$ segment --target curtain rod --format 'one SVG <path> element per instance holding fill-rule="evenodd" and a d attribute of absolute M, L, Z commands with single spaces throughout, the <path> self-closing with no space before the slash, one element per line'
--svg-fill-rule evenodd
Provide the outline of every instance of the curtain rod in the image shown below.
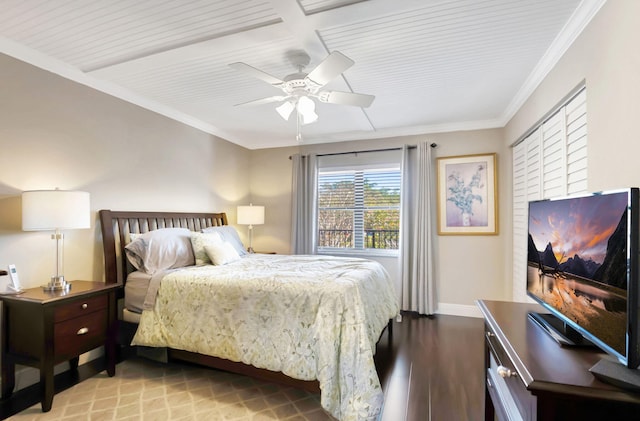
<path fill-rule="evenodd" d="M 331 156 L 338 155 L 353 154 L 364 153 L 379 152 L 392 151 L 401 150 L 403 147 L 396 147 L 394 148 L 389 148 L 370 150 L 351 151 L 347 152 L 340 152 L 320 154 L 317 154 L 317 156 Z M 435 148 L 438 146 L 436 143 L 431 143 L 429 147 Z M 418 146 L 414 145 L 409 145 L 408 148 L 410 149 L 414 149 Z M 289 159 L 292 159 L 292 156 L 289 156 Z"/>

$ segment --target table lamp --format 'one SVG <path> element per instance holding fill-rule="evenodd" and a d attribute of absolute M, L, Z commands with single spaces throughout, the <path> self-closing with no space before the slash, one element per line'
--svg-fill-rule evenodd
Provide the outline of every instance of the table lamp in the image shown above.
<path fill-rule="evenodd" d="M 248 206 L 237 206 L 237 223 L 241 225 L 249 225 L 249 242 L 248 253 L 254 253 L 252 246 L 252 235 L 253 225 L 259 225 L 264 224 L 264 217 L 265 213 L 264 206 L 254 206 L 251 204 Z"/>
<path fill-rule="evenodd" d="M 80 191 L 68 191 L 56 189 L 57 190 L 42 190 L 26 191 L 22 193 L 22 231 L 56 231 L 50 237 L 56 241 L 56 273 L 48 284 L 43 286 L 45 291 L 70 290 L 71 284 L 66 282 L 62 273 L 63 267 L 63 260 L 64 238 L 60 230 L 90 228 L 90 206 L 89 193 Z"/>

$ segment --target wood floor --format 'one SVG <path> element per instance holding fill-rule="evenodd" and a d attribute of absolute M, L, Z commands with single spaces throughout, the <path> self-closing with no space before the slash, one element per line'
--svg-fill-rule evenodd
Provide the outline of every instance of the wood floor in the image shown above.
<path fill-rule="evenodd" d="M 378 344 L 375 358 L 380 380 L 385 396 L 385 405 L 379 421 L 428 421 L 432 420 L 463 421 L 482 420 L 484 415 L 483 330 L 483 319 L 439 315 L 431 318 L 405 312 L 402 323 L 393 322 L 392 340 L 389 344 L 387 330 L 382 336 Z M 37 384 L 12 394 L 12 398 L 0 401 L 0 420 L 26 409 L 39 401 L 40 390 Z M 56 391 L 64 390 L 104 369 L 102 361 L 96 360 L 79 368 L 79 372 L 72 376 L 67 372 L 56 376 Z"/>
<path fill-rule="evenodd" d="M 483 344 L 484 336 L 482 319 L 440 315 L 430 318 L 405 312 L 402 323 L 394 323 L 391 348 L 388 347 L 386 333 L 382 337 L 378 345 L 376 356 L 376 364 L 385 396 L 385 406 L 380 421 L 395 421 L 402 420 L 413 421 L 444 420 L 467 421 L 482 420 L 484 415 L 484 364 Z"/>

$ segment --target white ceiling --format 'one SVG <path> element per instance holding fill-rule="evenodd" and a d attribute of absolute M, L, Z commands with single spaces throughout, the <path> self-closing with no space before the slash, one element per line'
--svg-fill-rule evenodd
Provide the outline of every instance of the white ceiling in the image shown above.
<path fill-rule="evenodd" d="M 285 121 L 275 112 L 276 103 L 242 108 L 233 105 L 281 93 L 277 88 L 227 66 L 239 60 L 280 78 L 297 70 L 286 60 L 289 51 L 304 50 L 312 57 L 307 73 L 336 49 L 356 62 L 326 88 L 376 95 L 369 109 L 322 103 L 317 104 L 318 122 L 302 127 L 303 143 L 317 143 L 503 126 L 606 0 L 187 0 L 0 0 L 0 51 L 7 54 L 163 114 L 251 149 L 297 144 L 295 118 Z"/>

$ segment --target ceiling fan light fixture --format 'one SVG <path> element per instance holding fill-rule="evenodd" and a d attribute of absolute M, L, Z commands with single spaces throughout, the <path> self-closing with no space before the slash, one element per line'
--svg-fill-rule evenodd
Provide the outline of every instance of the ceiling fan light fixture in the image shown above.
<path fill-rule="evenodd" d="M 314 112 L 312 111 L 305 114 L 302 114 L 303 119 L 303 123 L 304 125 L 308 124 L 313 123 L 318 120 L 318 115 Z"/>
<path fill-rule="evenodd" d="M 244 63 L 240 62 L 229 64 L 232 68 L 243 71 L 282 90 L 284 95 L 274 96 L 248 102 L 240 105 L 258 105 L 268 103 L 285 101 L 275 109 L 285 121 L 289 120 L 292 112 L 296 110 L 296 125 L 298 129 L 298 137 L 300 141 L 300 126 L 312 123 L 318 120 L 318 116 L 315 111 L 316 105 L 314 98 L 323 103 L 348 105 L 365 108 L 370 106 L 375 96 L 350 92 L 330 91 L 322 90 L 327 84 L 353 65 L 354 61 L 337 51 L 331 52 L 324 60 L 308 73 L 304 73 L 304 69 L 310 62 L 310 57 L 303 51 L 294 51 L 289 54 L 290 62 L 297 68 L 297 72 L 280 79 Z"/>
<path fill-rule="evenodd" d="M 295 107 L 293 103 L 291 101 L 287 101 L 280 105 L 280 106 L 276 107 L 276 110 L 284 120 L 288 120 L 291 114 Z"/>
<path fill-rule="evenodd" d="M 314 112 L 312 111 L 305 114 L 302 114 L 303 119 L 303 123 L 304 125 L 313 123 L 318 120 L 318 115 Z"/>
<path fill-rule="evenodd" d="M 318 120 L 318 116 L 315 112 L 315 102 L 308 97 L 303 96 L 298 99 L 296 107 L 299 114 L 302 115 L 303 120 L 303 124 L 309 124 Z"/>

